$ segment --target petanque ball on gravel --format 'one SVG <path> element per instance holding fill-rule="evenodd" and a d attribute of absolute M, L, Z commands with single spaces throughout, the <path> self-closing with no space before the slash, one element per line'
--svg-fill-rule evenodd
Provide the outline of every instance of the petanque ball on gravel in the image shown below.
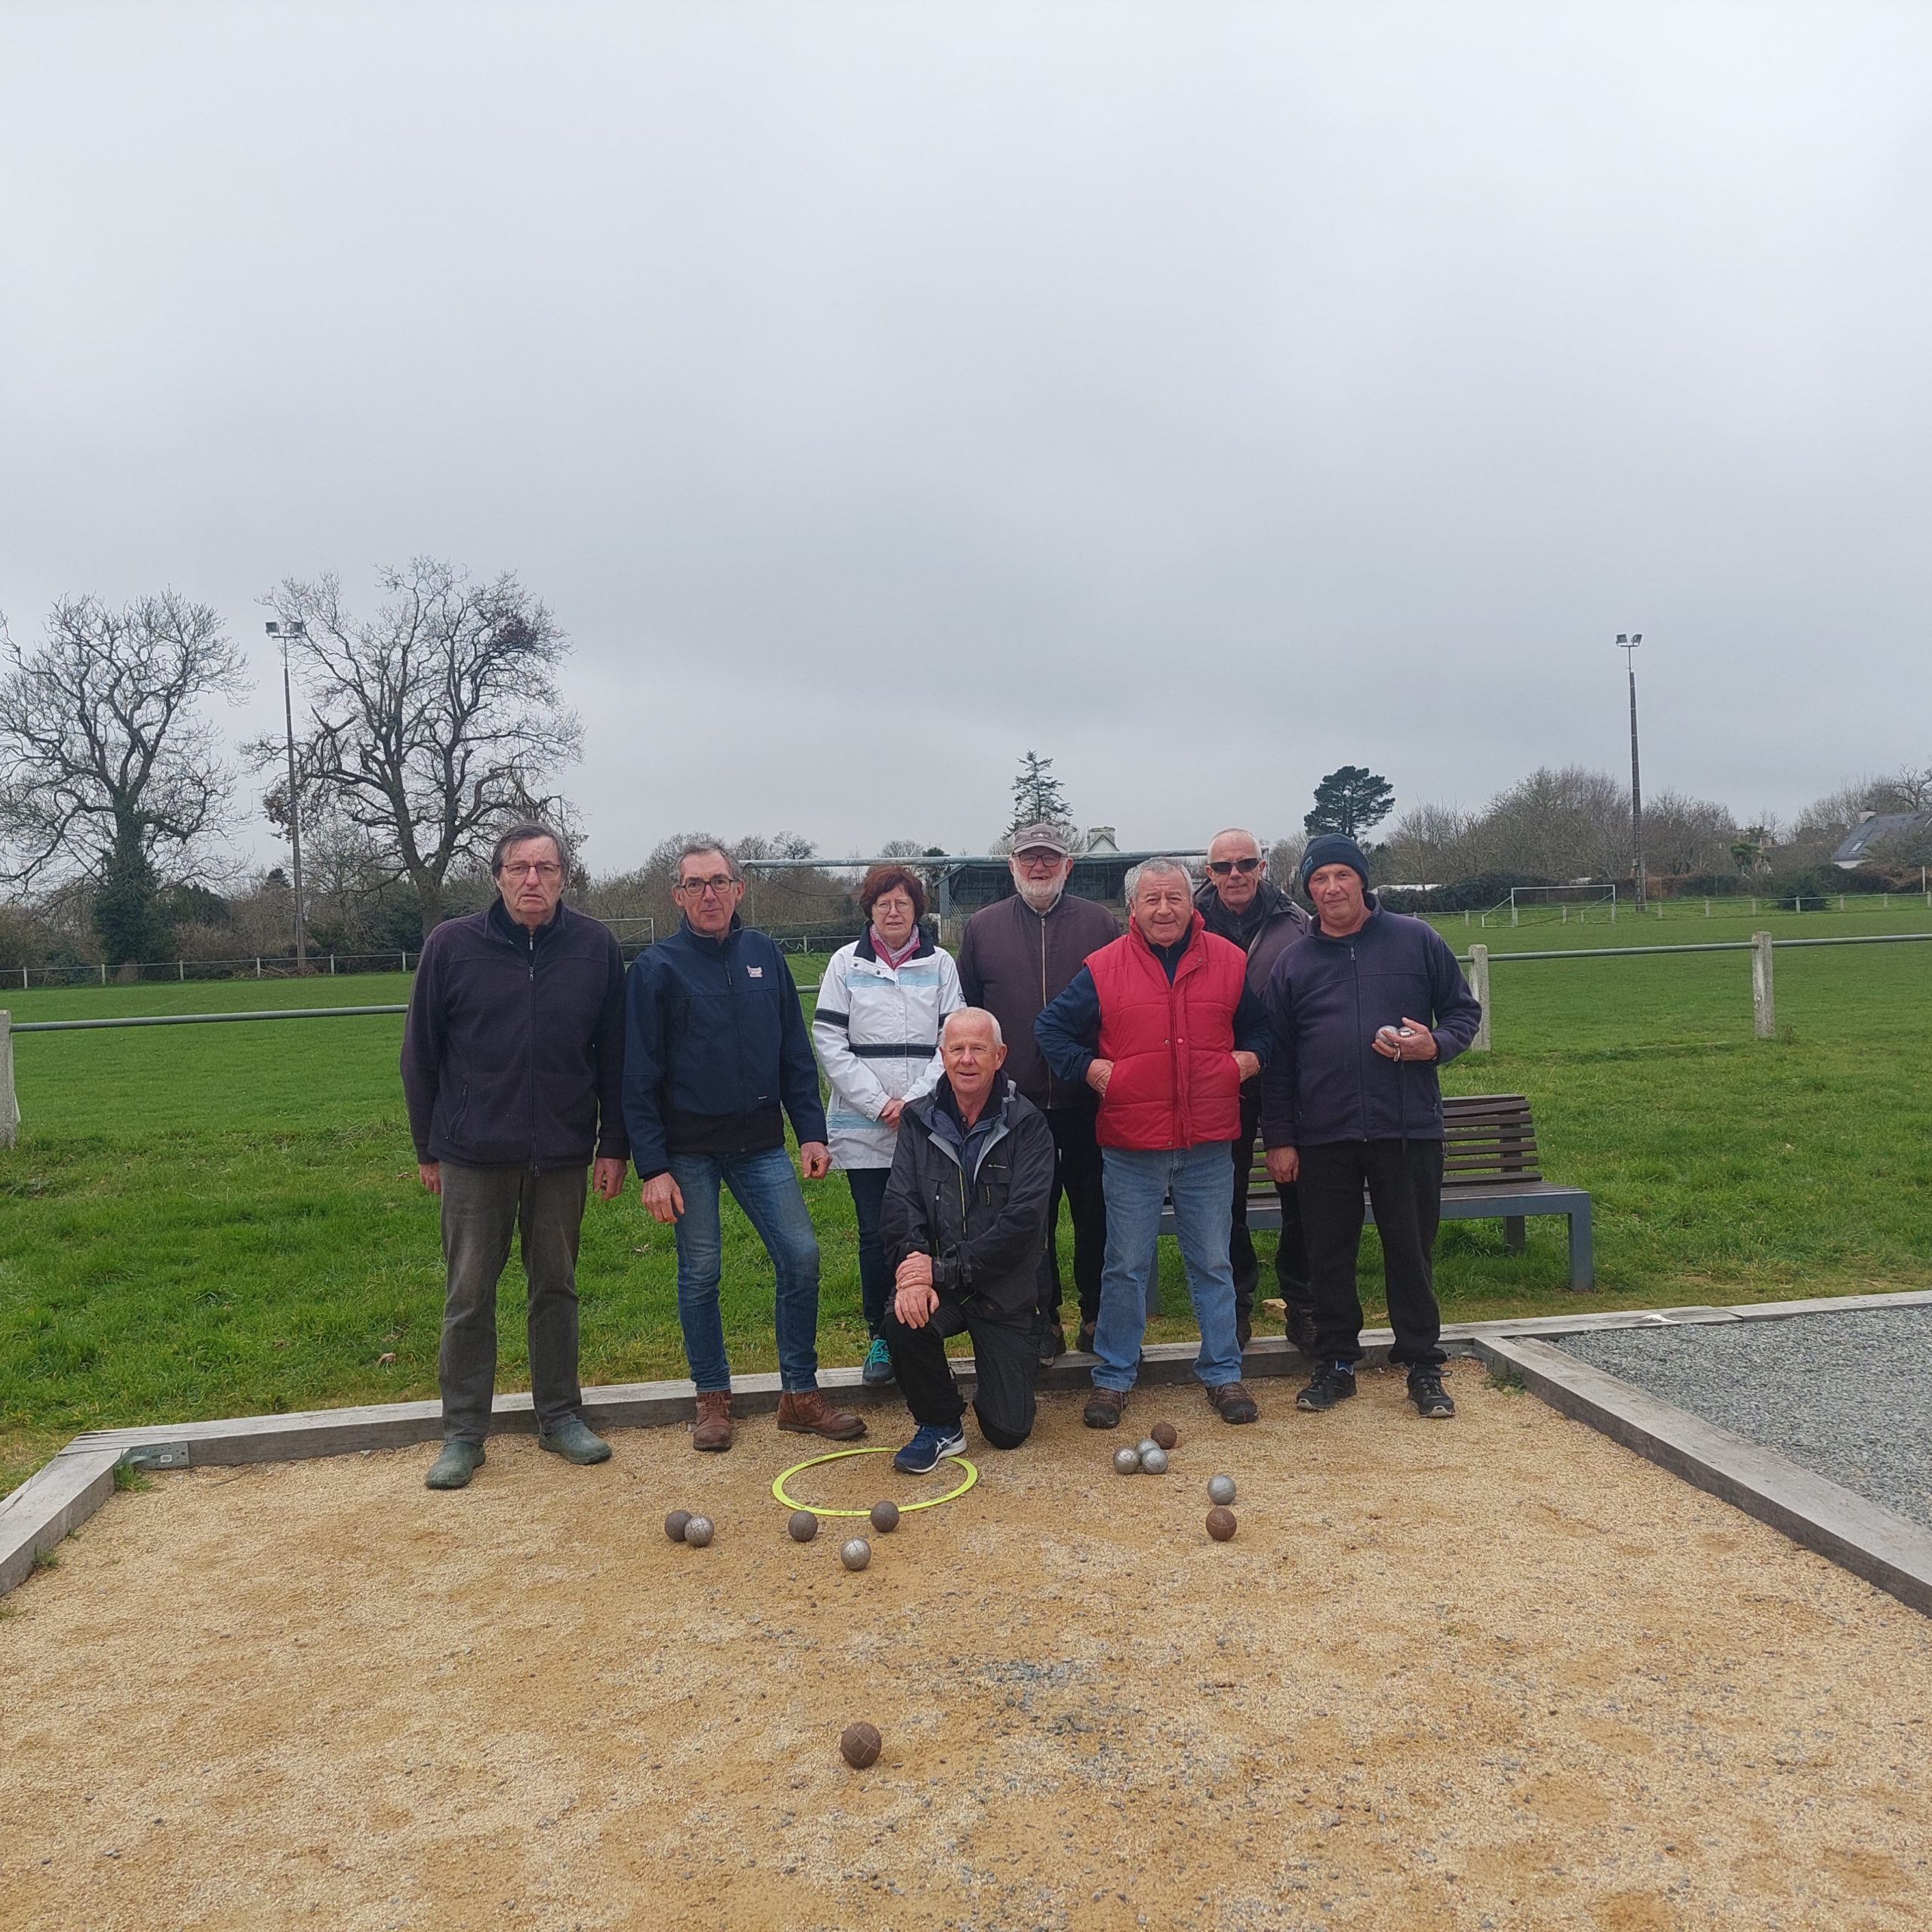
<path fill-rule="evenodd" d="M 1140 1466 L 1143 1471 L 1151 1475 L 1164 1475 L 1168 1469 L 1168 1458 L 1165 1451 L 1154 1444 L 1141 1454 Z"/>
<path fill-rule="evenodd" d="M 848 1571 L 856 1572 L 866 1568 L 872 1552 L 869 1544 L 865 1539 L 855 1537 L 844 1543 L 841 1549 L 841 1559 Z"/>
<path fill-rule="evenodd" d="M 1163 1451 L 1171 1451 L 1177 1446 L 1178 1437 L 1177 1432 L 1171 1423 L 1163 1421 L 1155 1423 L 1151 1432 L 1152 1439 Z"/>
<path fill-rule="evenodd" d="M 812 1512 L 803 1509 L 793 1511 L 787 1521 L 788 1534 L 794 1541 L 802 1543 L 813 1540 L 819 1530 L 819 1518 Z"/>
<path fill-rule="evenodd" d="M 691 1515 L 684 1526 L 684 1540 L 688 1546 L 699 1548 L 707 1547 L 712 1542 L 715 1534 L 715 1526 L 711 1518 L 701 1515 Z"/>
<path fill-rule="evenodd" d="M 1236 1533 L 1237 1520 L 1232 1511 L 1223 1506 L 1217 1506 L 1210 1511 L 1206 1518 L 1206 1526 L 1209 1534 L 1214 1540 L 1223 1542 L 1232 1539 Z"/>
<path fill-rule="evenodd" d="M 1211 1478 L 1208 1485 L 1208 1492 L 1211 1502 L 1217 1506 L 1226 1506 L 1233 1503 L 1236 1497 L 1236 1486 L 1233 1478 L 1224 1474 L 1217 1474 Z"/>
<path fill-rule="evenodd" d="M 866 1769 L 877 1760 L 882 1747 L 882 1737 L 878 1729 L 869 1722 L 857 1721 L 847 1726 L 841 1735 L 839 1748 L 844 1761 L 854 1770 Z"/>
<path fill-rule="evenodd" d="M 674 1543 L 681 1543 L 684 1540 L 686 1526 L 691 1520 L 691 1512 L 681 1509 L 672 1511 L 665 1518 L 663 1527 L 667 1537 Z"/>
<path fill-rule="evenodd" d="M 1123 1445 L 1113 1453 L 1112 1463 L 1116 1472 L 1129 1476 L 1137 1472 L 1142 1465 L 1140 1451 L 1132 1447 Z"/>
<path fill-rule="evenodd" d="M 891 1500 L 883 1500 L 874 1504 L 869 1512 L 869 1519 L 874 1530 L 879 1534 L 890 1534 L 898 1527 L 900 1513 L 898 1506 Z"/>
<path fill-rule="evenodd" d="M 1152 1437 L 1143 1438 L 1135 1447 L 1143 1462 L 1149 1453 L 1159 1448 L 1161 1445 Z"/>

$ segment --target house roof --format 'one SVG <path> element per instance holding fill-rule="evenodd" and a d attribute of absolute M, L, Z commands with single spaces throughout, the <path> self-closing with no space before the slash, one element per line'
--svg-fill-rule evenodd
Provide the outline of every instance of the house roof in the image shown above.
<path fill-rule="evenodd" d="M 1832 863 L 1847 869 L 1854 869 L 1878 846 L 1892 839 L 1915 836 L 1932 831 L 1932 811 L 1872 815 L 1854 827 L 1833 854 Z"/>

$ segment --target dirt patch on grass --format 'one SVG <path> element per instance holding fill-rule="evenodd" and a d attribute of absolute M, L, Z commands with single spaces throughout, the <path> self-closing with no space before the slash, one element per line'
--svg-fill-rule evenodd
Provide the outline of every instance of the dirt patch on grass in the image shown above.
<path fill-rule="evenodd" d="M 1137 1397 L 1129 1423 L 1172 1418 L 1183 1436 L 1167 1478 L 1117 1478 L 1071 1398 L 1049 1399 L 1035 1441 L 1013 1457 L 981 1451 L 980 1486 L 957 1503 L 908 1515 L 859 1575 L 840 1567 L 838 1525 L 795 1546 L 768 1484 L 811 1447 L 758 1421 L 726 1458 L 695 1457 L 681 1430 L 620 1433 L 612 1464 L 583 1472 L 505 1440 L 467 1493 L 434 1497 L 420 1487 L 429 1450 L 168 1478 L 113 1501 L 0 1621 L 0 1918 L 9 1928 L 223 1927 L 1920 1927 L 1932 1913 L 1932 1623 L 1592 1434 L 1460 1368 L 1456 1423 L 1422 1424 L 1385 1375 L 1327 1418 L 1293 1414 L 1287 1385 L 1264 1386 L 1262 1423 L 1229 1430 L 1189 1390 Z M 830 1466 L 798 1485 L 825 1504 L 929 1494 L 872 1457 Z M 1208 1475 L 1236 1476 L 1239 1536 L 1217 1546 L 1204 1533 Z M 884 1733 L 878 1764 L 855 1774 L 838 1757 L 840 1727 L 860 1717 Z M 679 1504 L 717 1520 L 709 1550 L 672 1546 L 660 1519 Z"/>

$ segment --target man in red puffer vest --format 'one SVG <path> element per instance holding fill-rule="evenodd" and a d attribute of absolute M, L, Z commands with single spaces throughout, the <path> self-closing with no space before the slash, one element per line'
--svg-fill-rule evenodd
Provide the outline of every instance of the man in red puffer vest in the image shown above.
<path fill-rule="evenodd" d="M 1208 932 L 1192 902 L 1193 878 L 1179 860 L 1153 859 L 1128 875 L 1129 932 L 1095 953 L 1035 1023 L 1035 1039 L 1057 1077 L 1085 1082 L 1101 1097 L 1096 1134 L 1102 1150 L 1109 1232 L 1094 1352 L 1099 1358 L 1084 1419 L 1090 1428 L 1116 1427 L 1137 1375 L 1163 1205 L 1170 1198 L 1202 1343 L 1195 1370 L 1223 1420 L 1253 1422 L 1257 1407 L 1242 1383 L 1229 1254 L 1231 1145 L 1241 1134 L 1240 1087 L 1261 1068 L 1271 1036 L 1263 1006 L 1246 985 L 1246 958 L 1238 947 Z"/>

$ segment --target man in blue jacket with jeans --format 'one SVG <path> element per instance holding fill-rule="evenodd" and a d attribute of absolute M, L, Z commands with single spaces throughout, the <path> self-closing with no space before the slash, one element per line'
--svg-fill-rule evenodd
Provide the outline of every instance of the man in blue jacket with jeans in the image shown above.
<path fill-rule="evenodd" d="M 623 962 L 610 928 L 561 903 L 571 860 L 561 835 L 540 823 L 511 826 L 497 840 L 491 861 L 499 897 L 484 912 L 444 921 L 426 937 L 405 1021 L 401 1071 L 422 1184 L 439 1199 L 448 1281 L 438 1364 L 445 1441 L 426 1480 L 432 1490 L 463 1488 L 482 1462 L 491 1416 L 497 1352 L 496 1294 L 513 1237 L 518 1235 L 528 1289 L 527 1327 L 531 1386 L 540 1446 L 580 1465 L 605 1461 L 611 1452 L 579 1414 L 579 1315 L 574 1275 L 587 1184 L 605 1201 L 621 1192 L 626 1149 L 619 1103 L 623 1041 Z"/>
<path fill-rule="evenodd" d="M 683 915 L 678 931 L 639 954 L 629 971 L 623 1105 L 645 1207 L 658 1222 L 675 1226 L 679 1319 L 697 1400 L 692 1444 L 700 1451 L 725 1451 L 733 1441 L 729 1369 L 718 1303 L 722 1269 L 720 1188 L 728 1186 L 763 1242 L 776 1269 L 775 1322 L 781 1384 L 778 1427 L 844 1441 L 865 1434 L 863 1419 L 829 1406 L 817 1388 L 819 1251 L 801 1189 L 784 1148 L 784 1117 L 789 1116 L 798 1142 L 799 1172 L 807 1180 L 821 1179 L 831 1168 L 817 1070 L 789 967 L 774 943 L 738 918 L 744 887 L 738 863 L 715 844 L 694 844 L 679 856 L 674 894 Z"/>
<path fill-rule="evenodd" d="M 1408 1394 L 1422 1417 L 1441 1419 L 1455 1413 L 1442 1383 L 1439 1314 L 1432 1289 L 1432 1253 L 1440 1214 L 1444 1130 L 1436 1067 L 1469 1046 L 1481 1012 L 1447 943 L 1423 921 L 1383 910 L 1368 890 L 1367 860 L 1354 839 L 1332 833 L 1312 839 L 1301 861 L 1300 881 L 1318 915 L 1315 931 L 1288 946 L 1277 959 L 1264 995 L 1275 1046 L 1263 1075 L 1262 1134 L 1272 1179 L 1299 1189 L 1315 1303 L 1317 1371 L 1297 1398 L 1298 1408 L 1323 1412 L 1354 1394 L 1363 1315 L 1356 1287 L 1365 1186 L 1383 1246 L 1386 1293 L 1395 1338 L 1391 1361 L 1408 1367 Z"/>

